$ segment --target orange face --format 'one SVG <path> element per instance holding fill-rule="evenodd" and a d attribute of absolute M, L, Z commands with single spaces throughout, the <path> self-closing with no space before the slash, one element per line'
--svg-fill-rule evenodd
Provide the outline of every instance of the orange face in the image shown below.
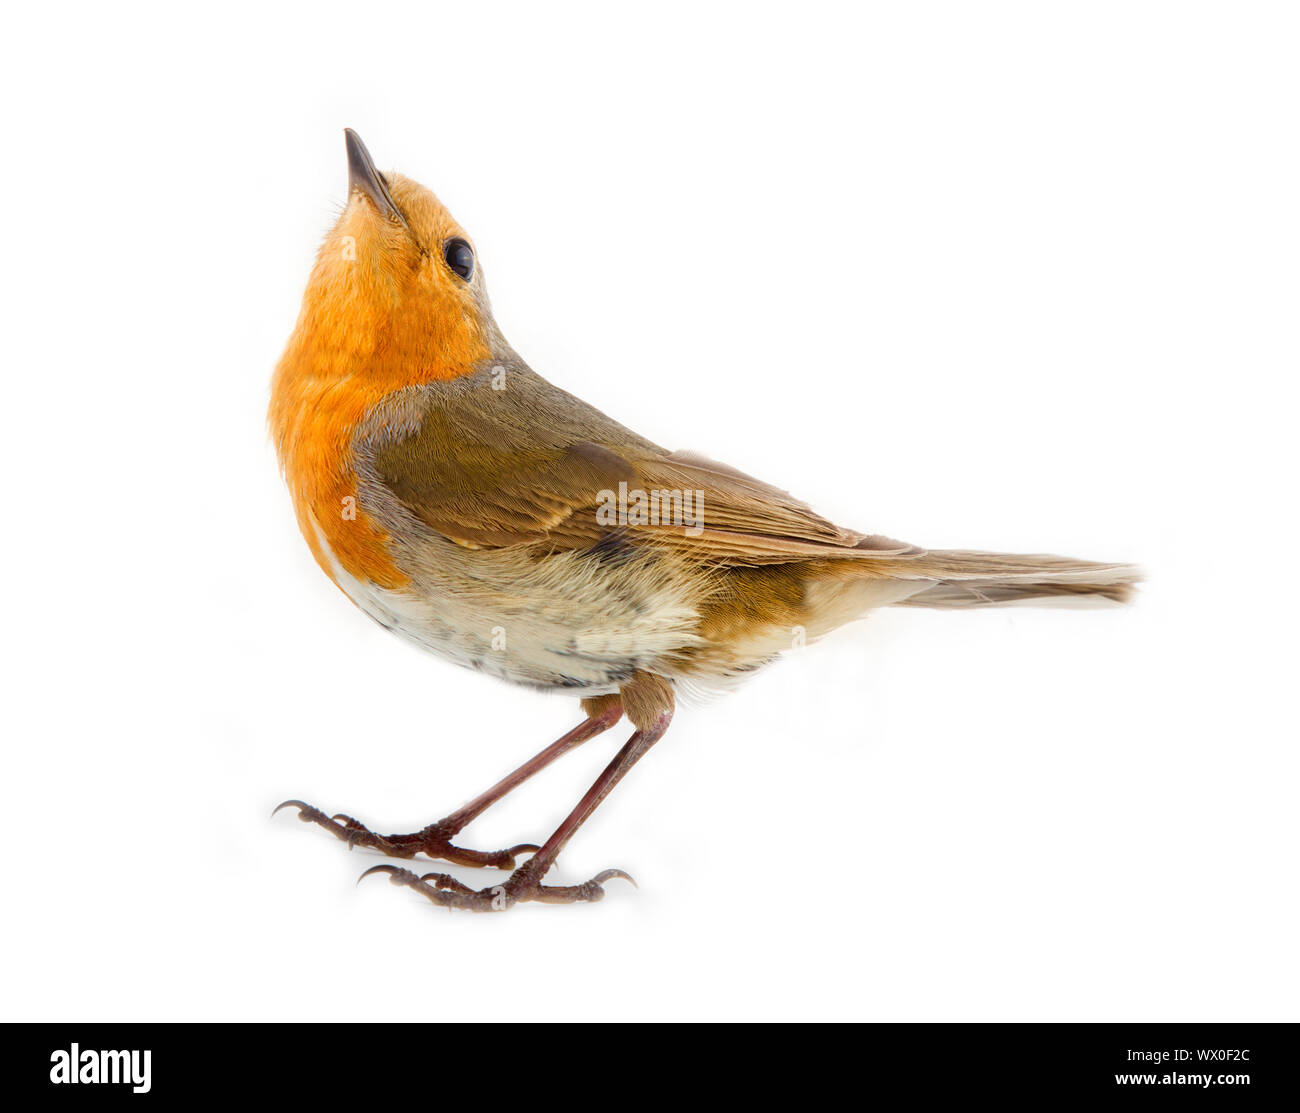
<path fill-rule="evenodd" d="M 386 539 L 356 507 L 350 452 L 352 430 L 384 396 L 407 386 L 469 374 L 489 356 L 489 317 L 482 279 L 467 236 L 429 189 L 399 175 L 377 176 L 382 185 L 378 198 L 354 186 L 347 207 L 321 247 L 307 287 L 297 325 L 274 375 L 269 423 L 302 530 L 319 564 L 333 577 L 333 568 L 316 535 L 319 528 L 335 558 L 350 574 L 393 589 L 407 581 L 387 556 Z"/>
<path fill-rule="evenodd" d="M 347 355 L 350 374 L 357 374 L 356 359 L 366 361 L 366 377 L 383 385 L 385 392 L 415 383 L 465 375 L 487 356 L 485 289 L 466 234 L 428 188 L 394 174 L 384 182 L 402 217 L 385 215 L 363 191 L 354 189 L 347 208 L 322 246 L 305 295 L 298 333 L 308 332 L 318 355 Z M 453 270 L 447 254 L 463 244 L 471 264 L 468 278 Z"/>

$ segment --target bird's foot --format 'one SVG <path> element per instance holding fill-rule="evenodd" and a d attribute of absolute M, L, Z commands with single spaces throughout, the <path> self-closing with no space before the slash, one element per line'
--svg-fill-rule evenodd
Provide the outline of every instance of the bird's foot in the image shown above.
<path fill-rule="evenodd" d="M 514 870 L 516 866 L 516 855 L 538 851 L 537 844 L 521 844 L 502 850 L 486 852 L 456 846 L 450 841 L 460 828 L 454 829 L 444 821 L 432 824 L 417 833 L 382 835 L 372 831 L 352 817 L 344 814 L 329 815 L 311 805 L 299 800 L 288 800 L 278 805 L 273 813 L 290 806 L 299 808 L 298 818 L 304 822 L 313 823 L 329 831 L 351 848 L 357 846 L 373 848 L 391 857 L 412 858 L 419 853 L 466 867 Z M 447 875 L 428 875 L 432 877 L 443 877 Z M 390 867 L 375 867 L 382 870 Z"/>
<path fill-rule="evenodd" d="M 535 872 L 529 869 L 530 863 L 525 863 L 503 883 L 476 891 L 444 872 L 419 875 L 405 868 L 384 864 L 375 866 L 365 871 L 359 880 L 376 873 L 389 873 L 391 884 L 409 887 L 435 905 L 478 912 L 503 911 L 518 903 L 533 901 L 556 904 L 601 901 L 605 895 L 603 884 L 614 878 L 622 878 L 636 885 L 632 877 L 622 870 L 606 869 L 585 883 L 569 886 L 543 886 Z"/>

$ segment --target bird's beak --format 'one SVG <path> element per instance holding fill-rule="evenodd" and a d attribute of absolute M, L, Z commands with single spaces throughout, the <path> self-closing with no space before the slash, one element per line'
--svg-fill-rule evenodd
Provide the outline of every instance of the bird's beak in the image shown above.
<path fill-rule="evenodd" d="M 366 195 L 382 215 L 405 224 L 404 218 L 393 200 L 384 177 L 377 169 L 364 143 L 356 132 L 347 127 L 345 135 L 349 167 L 349 196 L 359 190 Z"/>

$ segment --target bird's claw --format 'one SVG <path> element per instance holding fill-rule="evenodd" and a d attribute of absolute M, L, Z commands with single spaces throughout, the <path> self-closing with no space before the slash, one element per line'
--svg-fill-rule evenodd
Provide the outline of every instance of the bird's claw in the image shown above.
<path fill-rule="evenodd" d="M 435 905 L 481 912 L 506 910 L 515 904 L 530 901 L 559 904 L 601 901 L 605 897 L 604 883 L 615 878 L 627 880 L 636 886 L 634 879 L 623 870 L 608 868 L 586 882 L 572 886 L 546 886 L 531 877 L 526 865 L 515 871 L 506 883 L 475 890 L 446 873 L 429 873 L 419 875 L 405 868 L 387 864 L 380 864 L 365 870 L 358 879 L 358 884 L 367 877 L 379 873 L 387 873 L 391 884 L 412 888 Z"/>
<path fill-rule="evenodd" d="M 616 878 L 622 879 L 632 884 L 635 889 L 639 889 L 639 885 L 631 875 L 620 869 L 606 869 L 597 875 L 591 880 L 597 884 L 603 884 L 609 880 Z"/>
<path fill-rule="evenodd" d="M 302 800 L 290 799 L 282 802 L 274 808 L 271 814 L 273 816 L 283 809 L 291 806 L 299 809 L 298 818 L 304 822 L 316 822 L 328 818 L 318 809 Z"/>
<path fill-rule="evenodd" d="M 277 806 L 272 815 L 289 806 L 298 807 L 301 821 L 315 824 L 327 830 L 351 849 L 359 846 L 371 848 L 389 856 L 408 859 L 422 853 L 431 858 L 440 859 L 471 868 L 496 868 L 510 870 L 516 869 L 516 857 L 521 854 L 537 852 L 538 844 L 522 843 L 503 850 L 487 852 L 456 846 L 449 840 L 458 832 L 444 821 L 430 825 L 418 832 L 407 834 L 383 835 L 375 833 L 353 817 L 344 813 L 330 815 L 303 801 L 291 798 Z"/>

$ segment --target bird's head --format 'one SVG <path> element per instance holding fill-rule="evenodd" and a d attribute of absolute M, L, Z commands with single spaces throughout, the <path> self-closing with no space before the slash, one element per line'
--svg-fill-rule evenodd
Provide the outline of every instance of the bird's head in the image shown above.
<path fill-rule="evenodd" d="M 429 189 L 406 177 L 379 172 L 359 136 L 350 129 L 345 132 L 349 172 L 349 194 L 346 206 L 321 247 L 304 298 L 294 340 L 319 374 L 364 378 L 370 386 L 391 389 L 437 379 L 448 380 L 471 372 L 489 356 L 497 337 L 480 268 L 471 238 Z"/>

